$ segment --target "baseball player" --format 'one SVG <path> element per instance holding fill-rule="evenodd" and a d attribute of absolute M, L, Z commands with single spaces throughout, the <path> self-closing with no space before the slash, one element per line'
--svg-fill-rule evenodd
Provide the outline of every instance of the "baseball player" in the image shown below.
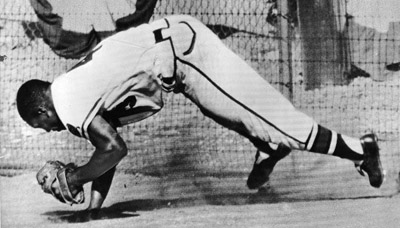
<path fill-rule="evenodd" d="M 384 179 L 376 136 L 371 133 L 358 139 L 339 134 L 318 124 L 311 118 L 298 110 L 243 60 L 226 47 L 206 26 L 190 16 L 177 15 L 171 16 L 118 33 L 104 40 L 95 47 L 92 52 L 69 71 L 56 78 L 52 83 L 38 80 L 30 80 L 21 86 L 17 95 L 17 105 L 20 116 L 31 126 L 49 131 L 60 131 L 65 129 L 76 136 L 88 139 L 94 145 L 95 150 L 90 160 L 79 168 L 72 164 L 65 165 L 59 162 L 49 162 L 37 173 L 37 178 L 44 191 L 53 195 L 61 201 L 72 204 L 83 202 L 82 185 L 92 181 L 91 198 L 88 209 L 96 209 L 100 208 L 107 194 L 113 178 L 116 166 L 127 153 L 126 143 L 117 132 L 117 128 L 146 118 L 158 112 L 163 106 L 163 92 L 171 92 L 180 93 L 195 103 L 204 114 L 225 127 L 237 132 L 250 140 L 257 149 L 256 160 L 247 182 L 248 187 L 252 189 L 258 188 L 266 182 L 276 163 L 294 149 L 332 155 L 353 161 L 361 174 L 366 172 L 373 187 L 380 187 Z"/>

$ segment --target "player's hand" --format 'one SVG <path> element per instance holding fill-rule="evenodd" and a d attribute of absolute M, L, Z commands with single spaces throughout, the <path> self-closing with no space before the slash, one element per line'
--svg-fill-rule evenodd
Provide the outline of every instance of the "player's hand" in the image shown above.
<path fill-rule="evenodd" d="M 73 164 L 64 165 L 64 164 L 58 161 L 48 161 L 39 171 L 36 176 L 38 182 L 44 192 L 52 195 L 61 202 L 69 204 L 79 204 L 84 202 L 84 197 L 83 186 L 69 186 L 67 179 L 67 174 L 77 167 Z"/>

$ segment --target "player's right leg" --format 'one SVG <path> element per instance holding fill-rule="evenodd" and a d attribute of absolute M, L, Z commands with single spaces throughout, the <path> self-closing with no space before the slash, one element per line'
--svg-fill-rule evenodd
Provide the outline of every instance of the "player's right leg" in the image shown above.
<path fill-rule="evenodd" d="M 375 135 L 367 135 L 359 139 L 339 134 L 316 123 L 312 118 L 296 109 L 284 96 L 266 81 L 244 61 L 225 46 L 207 29 L 193 25 L 195 31 L 201 30 L 204 32 L 198 32 L 192 53 L 179 58 L 178 63 L 179 75 L 177 79 L 182 86 L 182 93 L 198 105 L 204 114 L 226 127 L 236 131 L 250 139 L 256 139 L 263 143 L 257 143 L 256 147 L 262 151 L 269 143 L 282 144 L 292 149 L 302 150 L 335 156 L 351 160 L 368 174 L 371 186 L 378 187 L 382 184 L 384 176 L 379 156 L 379 150 Z"/>
<path fill-rule="evenodd" d="M 361 175 L 365 175 L 363 173 L 364 170 L 368 174 L 370 183 L 373 186 L 379 188 L 384 180 L 384 172 L 381 163 L 380 159 L 378 143 L 377 142 L 378 140 L 375 134 L 369 134 L 365 135 L 360 139 L 362 144 L 364 153 L 363 162 L 357 167 Z"/>
<path fill-rule="evenodd" d="M 380 187 L 384 180 L 384 171 L 381 164 L 377 135 L 373 134 L 368 134 L 363 136 L 359 139 L 340 134 L 319 125 L 313 128 L 305 145 L 305 150 L 317 153 L 330 155 L 353 161 L 360 174 L 363 175 L 364 170 L 368 175 L 371 186 L 378 188 Z"/>

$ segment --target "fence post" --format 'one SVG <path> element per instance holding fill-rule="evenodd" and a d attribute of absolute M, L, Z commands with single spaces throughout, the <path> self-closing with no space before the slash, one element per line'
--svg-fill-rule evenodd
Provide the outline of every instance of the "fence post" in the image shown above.
<path fill-rule="evenodd" d="M 292 47 L 291 42 L 293 34 L 292 28 L 289 22 L 289 5 L 288 0 L 278 0 L 277 3 L 278 12 L 279 44 L 279 83 L 278 88 L 281 93 L 287 98 L 292 101 L 293 100 L 292 69 Z"/>
<path fill-rule="evenodd" d="M 305 90 L 319 88 L 327 84 L 340 85 L 346 84 L 348 80 L 346 76 L 350 71 L 348 44 L 344 38 L 345 33 L 344 28 L 344 20 L 345 16 L 344 7 L 344 0 L 297 0 L 300 30 L 300 34 L 302 46 L 303 72 L 305 85 Z"/>

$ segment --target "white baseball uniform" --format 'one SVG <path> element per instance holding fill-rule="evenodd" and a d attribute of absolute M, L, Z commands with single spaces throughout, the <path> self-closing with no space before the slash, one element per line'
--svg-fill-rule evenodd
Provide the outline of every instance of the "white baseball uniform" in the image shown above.
<path fill-rule="evenodd" d="M 58 116 L 70 132 L 78 136 L 88 138 L 87 129 L 96 114 L 104 115 L 122 125 L 141 120 L 159 111 L 163 107 L 162 90 L 182 93 L 199 107 L 205 115 L 213 119 L 227 128 L 234 130 L 250 139 L 258 149 L 262 151 L 267 142 L 282 143 L 294 149 L 304 149 L 309 147 L 315 137 L 312 133 L 317 124 L 310 117 L 295 109 L 291 103 L 265 80 L 243 60 L 225 46 L 213 32 L 200 22 L 189 16 L 172 16 L 120 32 L 104 40 L 95 47 L 92 53 L 71 70 L 55 79 L 52 85 L 52 97 Z"/>

